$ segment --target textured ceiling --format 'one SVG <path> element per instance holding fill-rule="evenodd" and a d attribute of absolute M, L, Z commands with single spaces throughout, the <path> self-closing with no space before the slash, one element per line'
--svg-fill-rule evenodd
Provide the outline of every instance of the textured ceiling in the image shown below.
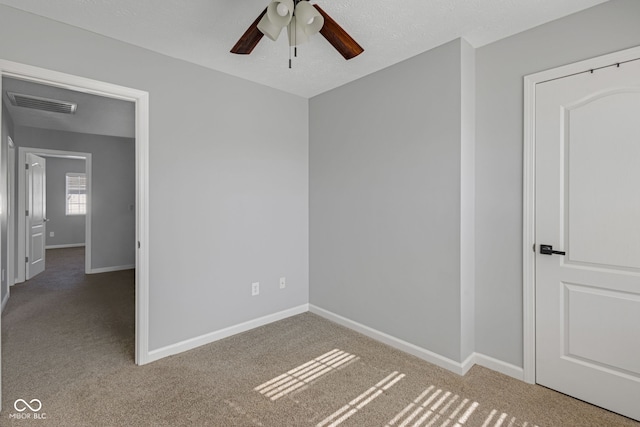
<path fill-rule="evenodd" d="M 3 100 L 15 125 L 21 126 L 64 131 L 123 137 L 135 138 L 135 105 L 131 102 L 98 96 L 11 78 L 2 77 Z M 63 114 L 13 106 L 9 101 L 6 94 L 7 91 L 76 103 L 78 107 L 75 114 Z"/>
<path fill-rule="evenodd" d="M 349 82 L 462 36 L 474 46 L 478 47 L 558 18 L 601 3 L 606 0 L 407 0 L 400 2 L 389 0 L 314 0 L 365 48 L 365 53 L 347 62 L 318 33 L 310 42 L 300 47 L 292 69 L 288 69 L 288 48 L 284 32 L 276 43 L 264 37 L 250 56 L 230 54 L 229 50 L 270 0 L 44 0 L 0 0 L 0 3 L 66 23 L 177 58 L 305 97 L 311 97 Z"/>

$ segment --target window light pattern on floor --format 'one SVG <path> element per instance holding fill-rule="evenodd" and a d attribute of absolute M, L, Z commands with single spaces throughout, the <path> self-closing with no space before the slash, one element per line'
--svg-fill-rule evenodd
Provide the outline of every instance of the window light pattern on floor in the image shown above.
<path fill-rule="evenodd" d="M 401 427 L 420 427 L 418 426 L 431 427 L 443 417 L 442 423 L 437 425 L 440 427 L 446 427 L 455 421 L 454 427 L 462 427 L 475 410 L 479 404 L 464 398 L 461 402 L 459 395 L 454 395 L 450 392 L 443 392 L 442 388 L 434 391 L 435 387 L 432 385 L 425 390 L 412 402 L 401 411 L 391 420 L 387 423 L 386 427 L 396 426 Z M 451 413 L 446 415 L 450 409 Z"/>
<path fill-rule="evenodd" d="M 395 371 L 376 384 L 341 408 L 317 424 L 317 427 L 333 427 L 337 426 L 357 412 L 395 384 L 403 378 L 405 377 L 405 374 L 400 374 L 396 371 Z"/>
<path fill-rule="evenodd" d="M 432 385 L 425 390 L 384 426 L 387 427 L 463 427 L 476 410 L 480 404 L 469 399 L 461 399 L 459 395 L 439 389 Z M 498 410 L 492 410 L 483 423 L 481 427 L 539 427 L 527 422 L 517 425 L 515 416 L 508 420 L 508 414 L 503 413 L 494 420 Z"/>
<path fill-rule="evenodd" d="M 309 383 L 351 361 L 355 360 L 356 356 L 338 349 L 333 350 L 299 366 L 256 387 L 254 389 L 274 401 Z"/>
<path fill-rule="evenodd" d="M 509 417 L 507 413 L 502 413 L 496 418 L 495 423 L 493 420 L 496 415 L 498 411 L 494 409 L 490 413 L 481 427 L 537 427 L 539 426 L 525 422 L 522 424 L 517 423 L 516 417 L 507 418 Z"/>

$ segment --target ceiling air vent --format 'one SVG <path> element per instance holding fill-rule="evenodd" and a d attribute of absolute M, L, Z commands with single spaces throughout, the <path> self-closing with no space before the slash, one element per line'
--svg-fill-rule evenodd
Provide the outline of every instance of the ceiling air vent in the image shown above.
<path fill-rule="evenodd" d="M 20 94 L 12 92 L 7 92 L 7 95 L 12 105 L 20 107 L 28 108 L 51 112 L 67 114 L 75 114 L 78 104 L 69 102 L 23 94 Z"/>

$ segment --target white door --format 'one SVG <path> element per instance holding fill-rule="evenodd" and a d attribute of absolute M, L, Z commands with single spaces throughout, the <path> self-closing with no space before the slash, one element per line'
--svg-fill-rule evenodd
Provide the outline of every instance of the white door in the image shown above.
<path fill-rule="evenodd" d="M 26 171 L 27 185 L 27 204 L 26 227 L 27 231 L 26 242 L 26 279 L 28 280 L 45 270 L 45 252 L 46 220 L 46 168 L 45 159 L 30 153 L 26 153 L 26 159 L 27 167 Z"/>
<path fill-rule="evenodd" d="M 640 421 L 640 60 L 537 84 L 536 92 L 536 382 L 543 385 Z M 553 245 L 553 250 L 567 253 L 547 255 L 540 253 L 542 245 Z"/>

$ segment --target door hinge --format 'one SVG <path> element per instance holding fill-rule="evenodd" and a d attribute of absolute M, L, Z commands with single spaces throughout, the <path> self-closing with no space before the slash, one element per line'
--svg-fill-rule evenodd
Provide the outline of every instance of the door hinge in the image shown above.
<path fill-rule="evenodd" d="M 535 254 L 536 246 L 534 242 L 532 249 Z"/>
<path fill-rule="evenodd" d="M 25 263 L 28 263 L 29 262 L 29 258 L 27 257 L 25 257 Z"/>
<path fill-rule="evenodd" d="M 137 245 L 138 249 L 140 249 L 141 245 L 139 241 L 138 240 Z"/>
<path fill-rule="evenodd" d="M 26 210 L 25 213 L 26 216 L 29 216 L 29 210 Z"/>
<path fill-rule="evenodd" d="M 27 164 L 29 163 L 25 164 L 25 169 L 27 169 L 28 171 L 29 167 L 29 164 Z"/>

